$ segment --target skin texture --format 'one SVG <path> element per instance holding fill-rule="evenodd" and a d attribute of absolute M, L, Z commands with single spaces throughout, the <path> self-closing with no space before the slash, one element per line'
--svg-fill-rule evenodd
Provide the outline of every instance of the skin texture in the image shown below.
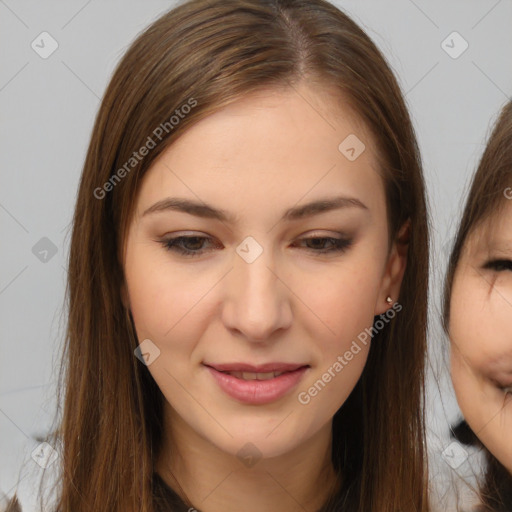
<path fill-rule="evenodd" d="M 482 442 L 512 475 L 512 253 L 512 201 L 508 201 L 503 211 L 486 221 L 471 234 L 465 246 L 455 273 L 450 308 L 451 367 L 452 379 L 460 408 L 467 422 Z M 490 266 L 485 264 L 497 260 L 509 262 Z M 499 388 L 511 387 L 510 394 Z"/>
<path fill-rule="evenodd" d="M 203 511 L 316 510 L 323 502 L 335 476 L 331 465 L 331 419 L 349 395 L 362 373 L 370 344 L 365 347 L 306 406 L 298 402 L 298 393 L 307 390 L 347 351 L 360 332 L 372 326 L 374 316 L 391 309 L 385 297 L 398 297 L 406 260 L 407 246 L 389 245 L 384 185 L 377 169 L 374 142 L 354 115 L 327 90 L 314 90 L 303 84 L 292 89 L 270 90 L 251 94 L 194 125 L 164 152 L 144 176 L 125 246 L 125 299 L 132 312 L 139 341 L 149 339 L 160 349 L 160 355 L 148 368 L 165 396 L 165 443 L 156 466 L 163 478 L 176 489 L 175 475 L 191 502 Z M 202 362 L 298 363 L 311 365 L 298 386 L 276 402 L 263 405 L 240 404 L 221 390 Z M 202 218 L 171 210 L 143 215 L 144 211 L 168 196 L 188 198 L 220 208 L 238 217 L 234 223 Z M 286 209 L 337 194 L 358 199 L 366 208 L 350 206 L 291 221 L 279 220 Z M 190 258 L 165 249 L 163 241 L 183 234 L 208 237 L 212 240 L 181 245 L 205 253 Z M 356 134 L 367 147 L 355 161 L 349 161 L 337 148 L 349 134 Z M 235 250 L 247 236 L 252 236 L 264 250 L 256 260 L 248 264 Z M 318 248 L 330 248 L 331 244 L 304 240 L 311 237 L 351 238 L 352 244 L 344 251 L 318 255 Z M 236 454 L 250 441 L 261 458 L 252 468 L 242 464 Z"/>

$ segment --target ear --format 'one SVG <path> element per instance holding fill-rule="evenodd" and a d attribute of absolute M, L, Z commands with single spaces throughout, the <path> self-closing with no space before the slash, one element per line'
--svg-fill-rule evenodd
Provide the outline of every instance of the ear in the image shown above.
<path fill-rule="evenodd" d="M 400 292 L 402 282 L 406 267 L 408 249 L 411 225 L 409 218 L 402 226 L 393 242 L 383 276 L 379 293 L 376 304 L 375 311 L 376 316 L 382 314 L 390 308 L 393 303 L 397 302 Z M 386 302 L 388 297 L 392 299 L 391 303 Z"/>

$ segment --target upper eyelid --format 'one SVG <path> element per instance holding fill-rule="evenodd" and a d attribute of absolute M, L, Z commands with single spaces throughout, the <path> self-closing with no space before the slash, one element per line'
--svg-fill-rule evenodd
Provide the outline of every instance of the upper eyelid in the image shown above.
<path fill-rule="evenodd" d="M 354 236 L 348 232 L 345 232 L 333 230 L 324 230 L 318 229 L 316 230 L 311 230 L 295 238 L 336 238 L 336 237 L 348 239 Z M 188 231 L 184 230 L 183 232 L 179 231 L 165 234 L 160 238 L 164 239 L 187 238 L 199 238 L 216 239 L 217 237 L 198 231 Z"/>

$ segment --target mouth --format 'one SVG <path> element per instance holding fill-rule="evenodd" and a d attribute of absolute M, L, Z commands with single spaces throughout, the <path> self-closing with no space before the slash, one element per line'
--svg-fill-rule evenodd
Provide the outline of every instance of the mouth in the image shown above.
<path fill-rule="evenodd" d="M 211 364 L 204 363 L 204 365 L 222 373 L 227 374 L 239 379 L 246 380 L 269 380 L 280 376 L 286 373 L 290 373 L 300 369 L 310 367 L 306 364 L 282 363 L 269 363 L 256 366 L 245 363 Z"/>
<path fill-rule="evenodd" d="M 242 403 L 257 405 L 273 402 L 288 394 L 302 379 L 309 369 L 311 365 L 290 363 L 272 363 L 256 366 L 243 363 L 223 364 L 203 363 L 222 391 L 232 398 Z"/>

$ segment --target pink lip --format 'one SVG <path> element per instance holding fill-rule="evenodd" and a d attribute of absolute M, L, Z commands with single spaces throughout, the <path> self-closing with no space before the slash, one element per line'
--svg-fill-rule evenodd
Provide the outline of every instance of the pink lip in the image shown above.
<path fill-rule="evenodd" d="M 202 363 L 205 365 L 213 368 L 219 371 L 237 371 L 258 373 L 275 372 L 289 372 L 308 365 L 300 364 L 275 362 L 258 365 L 253 365 L 246 363 L 228 363 L 224 364 L 208 363 Z"/>
<path fill-rule="evenodd" d="M 220 387 L 226 394 L 239 401 L 246 404 L 259 405 L 269 403 L 277 400 L 289 393 L 299 382 L 309 368 L 309 366 L 292 364 L 272 363 L 266 365 L 256 366 L 236 363 L 236 364 L 219 365 L 215 364 L 215 368 L 209 365 L 205 365 Z M 225 373 L 225 371 L 240 371 L 247 372 L 262 373 L 274 371 L 279 372 L 284 371 L 283 375 L 266 380 L 251 380 L 247 381 Z"/>

